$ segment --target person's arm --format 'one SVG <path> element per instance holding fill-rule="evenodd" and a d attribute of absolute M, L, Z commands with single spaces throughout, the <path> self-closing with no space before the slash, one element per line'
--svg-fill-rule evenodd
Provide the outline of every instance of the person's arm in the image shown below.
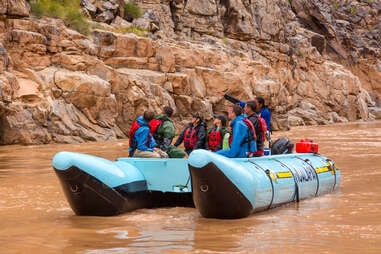
<path fill-rule="evenodd" d="M 175 135 L 175 129 L 173 123 L 169 121 L 165 121 L 162 125 L 158 131 L 159 134 L 163 136 L 162 137 L 169 139 L 173 139 Z"/>
<path fill-rule="evenodd" d="M 217 151 L 217 153 L 226 157 L 231 158 L 236 158 L 239 156 L 241 148 L 241 144 L 246 135 L 247 131 L 245 127 L 241 124 L 238 124 L 238 123 L 234 126 L 233 131 L 233 138 L 229 149 Z"/>
<path fill-rule="evenodd" d="M 205 127 L 202 124 L 199 128 L 197 135 L 198 136 L 196 144 L 194 148 L 195 149 L 203 149 L 205 147 L 206 133 Z"/>
<path fill-rule="evenodd" d="M 270 131 L 271 118 L 271 114 L 269 110 L 267 109 L 263 111 L 262 116 L 262 117 L 265 121 L 267 126 L 267 130 Z"/>
<path fill-rule="evenodd" d="M 149 147 L 146 145 L 149 134 L 150 131 L 148 127 L 143 127 L 139 129 L 141 130 L 136 131 L 135 136 L 137 143 L 137 149 L 141 150 L 142 151 L 148 151 L 153 152 L 153 148 Z M 156 143 L 152 136 L 151 136 L 149 144 L 149 146 L 155 147 L 156 145 Z"/>
<path fill-rule="evenodd" d="M 186 131 L 188 127 L 186 127 L 179 137 L 177 139 L 174 145 L 175 146 L 177 147 L 178 146 L 183 142 L 184 136 Z"/>
<path fill-rule="evenodd" d="M 240 104 L 241 107 L 244 108 L 246 104 L 245 102 L 241 101 L 238 99 L 231 96 L 227 94 L 224 94 L 224 98 L 229 101 L 233 103 L 234 104 Z"/>

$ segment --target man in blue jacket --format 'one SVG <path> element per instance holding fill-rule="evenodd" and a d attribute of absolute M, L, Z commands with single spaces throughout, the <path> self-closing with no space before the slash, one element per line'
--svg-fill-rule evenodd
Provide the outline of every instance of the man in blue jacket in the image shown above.
<path fill-rule="evenodd" d="M 271 113 L 267 106 L 266 107 L 265 102 L 263 98 L 259 96 L 258 96 L 253 100 L 256 102 L 257 106 L 257 112 L 256 110 L 257 115 L 261 117 L 266 121 L 267 129 L 270 133 L 271 131 Z M 239 104 L 244 109 L 247 103 L 238 99 L 235 98 L 227 94 L 221 93 L 223 92 L 218 92 L 218 94 L 219 94 L 225 98 L 227 100 L 235 104 Z"/>
<path fill-rule="evenodd" d="M 242 107 L 239 105 L 234 105 L 231 112 L 229 118 L 234 119 L 231 124 L 232 130 L 232 138 L 231 143 L 229 149 L 217 151 L 217 155 L 218 154 L 225 156 L 229 158 L 244 158 L 248 157 L 253 153 L 257 151 L 255 135 L 255 131 L 252 125 L 250 126 L 248 125 L 252 122 L 244 120 L 248 118 L 244 115 L 242 115 L 243 111 Z"/>
<path fill-rule="evenodd" d="M 140 116 L 133 124 L 130 130 L 130 147 L 129 149 L 130 157 L 151 158 L 167 158 L 168 156 L 167 154 L 156 147 L 156 143 L 151 133 L 150 132 L 150 128 L 149 123 L 155 116 L 154 112 L 150 111 L 145 111 L 143 116 Z"/>

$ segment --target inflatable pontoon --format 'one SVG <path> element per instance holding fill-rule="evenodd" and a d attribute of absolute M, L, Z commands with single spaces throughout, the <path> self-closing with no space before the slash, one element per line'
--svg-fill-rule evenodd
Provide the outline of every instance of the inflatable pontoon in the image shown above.
<path fill-rule="evenodd" d="M 111 216 L 143 208 L 150 208 L 168 206 L 196 206 L 202 216 L 210 218 L 239 218 L 247 216 L 251 213 L 268 209 L 290 202 L 296 201 L 330 192 L 338 188 L 340 181 L 340 172 L 332 161 L 318 154 L 294 154 L 267 156 L 258 158 L 230 159 L 205 150 L 196 150 L 191 153 L 189 159 L 158 159 L 120 158 L 113 162 L 105 159 L 89 155 L 69 152 L 60 152 L 53 158 L 53 166 L 72 209 L 78 215 Z"/>
<path fill-rule="evenodd" d="M 340 172 L 332 161 L 320 155 L 314 154 L 294 154 L 267 156 L 256 158 L 237 159 L 233 160 L 207 151 L 197 150 L 190 154 L 189 161 L 189 168 L 191 176 L 194 203 L 202 216 L 209 218 L 240 218 L 248 216 L 252 213 L 269 209 L 287 203 L 325 194 L 338 188 L 340 181 Z"/>

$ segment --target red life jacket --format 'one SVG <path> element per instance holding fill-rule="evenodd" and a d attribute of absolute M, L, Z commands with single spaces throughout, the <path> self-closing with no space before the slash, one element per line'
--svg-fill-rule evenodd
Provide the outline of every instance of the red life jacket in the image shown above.
<path fill-rule="evenodd" d="M 214 152 L 216 151 L 218 146 L 220 143 L 222 138 L 221 135 L 221 130 L 215 131 L 215 129 L 213 129 L 210 133 L 209 135 L 208 144 L 209 149 Z"/>
<path fill-rule="evenodd" d="M 260 125 L 261 133 L 262 142 L 265 143 L 266 138 L 267 126 L 266 122 L 262 117 L 258 116 L 258 120 Z M 259 150 L 256 152 L 252 153 L 252 155 L 264 155 L 264 150 Z"/>
<path fill-rule="evenodd" d="M 265 142 L 266 138 L 267 126 L 266 122 L 263 118 L 259 116 L 258 118 L 258 122 L 259 121 L 262 134 L 262 141 Z"/>
<path fill-rule="evenodd" d="M 256 134 L 255 129 L 252 123 L 249 119 L 245 118 L 247 119 L 242 119 L 242 120 L 246 125 L 248 128 L 248 132 L 249 136 L 247 137 L 247 141 L 244 140 L 243 143 L 246 143 L 246 141 L 249 145 L 250 147 L 250 143 L 253 139 L 256 140 Z M 233 138 L 233 133 L 231 133 L 229 140 L 229 144 L 230 146 Z"/>
<path fill-rule="evenodd" d="M 195 146 L 197 142 L 198 137 L 197 136 L 195 132 L 196 132 L 196 128 L 194 128 L 188 127 L 184 135 L 184 147 L 188 149 L 193 149 Z"/>
<path fill-rule="evenodd" d="M 129 144 L 130 148 L 135 149 L 136 149 L 136 145 L 137 145 L 135 141 L 135 134 L 138 129 L 143 126 L 146 126 L 150 128 L 150 126 L 145 124 L 141 125 L 138 124 L 137 120 L 135 120 L 132 125 L 129 132 Z M 147 140 L 146 145 L 149 146 L 149 142 L 151 137 L 151 132 L 148 136 Z"/>
<path fill-rule="evenodd" d="M 163 122 L 162 120 L 158 119 L 154 119 L 149 122 L 150 127 L 150 131 L 151 135 L 155 135 L 154 134 L 158 128 Z"/>

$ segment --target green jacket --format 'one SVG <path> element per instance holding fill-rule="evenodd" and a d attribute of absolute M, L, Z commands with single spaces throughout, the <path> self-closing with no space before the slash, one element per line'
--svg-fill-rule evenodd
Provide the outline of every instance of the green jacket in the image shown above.
<path fill-rule="evenodd" d="M 166 152 L 171 144 L 172 140 L 175 136 L 175 130 L 173 122 L 169 117 L 163 114 L 160 114 L 155 117 L 156 120 L 160 120 L 163 122 L 159 126 L 154 134 L 155 141 L 157 142 L 157 147 Z"/>

